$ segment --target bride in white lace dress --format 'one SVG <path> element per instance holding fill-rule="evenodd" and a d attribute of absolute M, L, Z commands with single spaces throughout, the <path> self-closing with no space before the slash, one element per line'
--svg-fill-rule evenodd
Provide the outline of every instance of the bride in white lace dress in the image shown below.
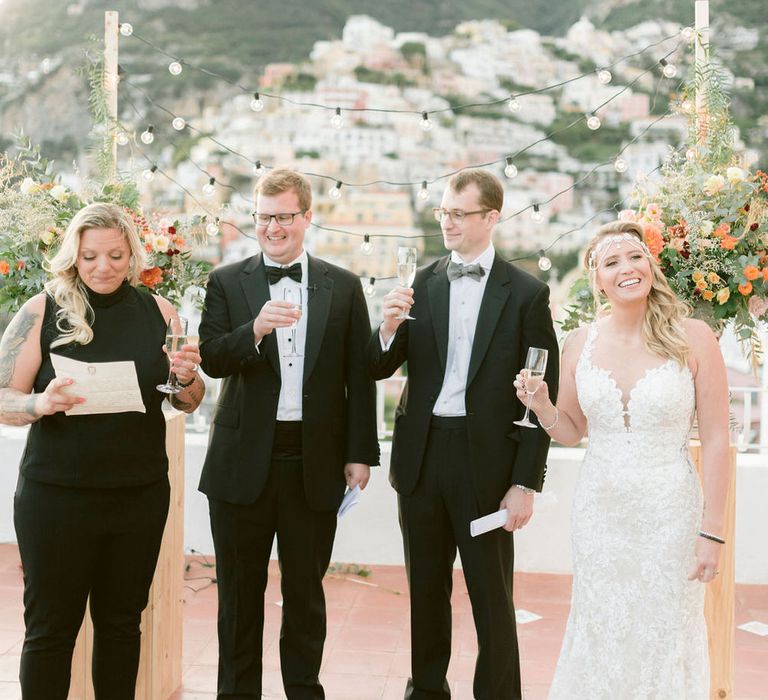
<path fill-rule="evenodd" d="M 545 387 L 533 396 L 532 410 L 555 441 L 573 446 L 588 432 L 589 441 L 573 503 L 574 576 L 570 616 L 549 699 L 630 700 L 706 700 L 710 694 L 703 584 L 712 580 L 717 573 L 728 465 L 728 402 L 725 369 L 715 336 L 704 323 L 685 318 L 685 307 L 677 301 L 642 238 L 638 224 L 619 222 L 602 227 L 589 246 L 585 258 L 596 297 L 607 309 L 596 322 L 571 334 L 564 345 L 557 409 L 551 404 Z M 703 448 L 704 489 L 688 457 L 688 433 L 696 409 Z M 519 374 L 515 383 L 520 399 L 525 400 L 524 377 Z"/>

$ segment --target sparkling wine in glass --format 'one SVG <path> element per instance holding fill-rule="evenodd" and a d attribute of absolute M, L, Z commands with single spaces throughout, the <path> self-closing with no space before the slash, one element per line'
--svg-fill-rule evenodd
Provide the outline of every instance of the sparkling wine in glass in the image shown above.
<path fill-rule="evenodd" d="M 414 247 L 408 247 L 400 246 L 397 251 L 397 275 L 401 286 L 408 288 L 412 286 L 415 276 L 417 265 L 417 249 Z M 403 310 L 397 318 L 401 320 L 416 320 Z"/>
<path fill-rule="evenodd" d="M 522 419 L 514 422 L 517 425 L 530 428 L 535 428 L 538 426 L 529 420 L 531 400 L 533 396 L 542 384 L 546 368 L 548 356 L 548 352 L 546 349 L 531 347 L 528 350 L 525 366 L 523 373 L 525 380 L 525 389 L 528 397 L 525 414 Z"/>
<path fill-rule="evenodd" d="M 283 300 L 292 304 L 297 311 L 302 312 L 302 288 L 298 286 L 286 286 L 283 290 Z M 298 319 L 296 319 L 290 328 L 290 351 L 284 354 L 285 357 L 299 357 L 303 354 L 297 351 L 297 335 Z"/>
<path fill-rule="evenodd" d="M 168 357 L 172 361 L 175 355 L 187 341 L 188 321 L 185 317 L 172 317 L 167 324 L 165 344 Z M 168 377 L 165 383 L 157 386 L 156 388 L 163 393 L 172 394 L 180 393 L 181 389 L 178 384 L 178 379 L 170 368 Z"/>

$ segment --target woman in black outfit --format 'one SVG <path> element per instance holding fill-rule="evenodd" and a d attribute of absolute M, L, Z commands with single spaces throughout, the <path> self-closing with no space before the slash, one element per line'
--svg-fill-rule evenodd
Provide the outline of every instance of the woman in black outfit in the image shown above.
<path fill-rule="evenodd" d="M 97 203 L 86 206 L 71 221 L 58 252 L 49 263 L 50 278 L 45 292 L 28 300 L 12 320 L 0 342 L 0 422 L 11 425 L 31 424 L 14 501 L 14 521 L 24 573 L 25 639 L 21 657 L 20 678 L 24 700 L 65 700 L 68 694 L 73 649 L 89 595 L 94 630 L 93 681 L 97 700 L 133 700 L 140 648 L 140 614 L 146 605 L 168 510 L 169 496 L 164 418 L 160 407 L 164 396 L 154 388 L 166 379 L 169 364 L 163 346 L 167 321 L 177 313 L 168 301 L 134 288 L 146 263 L 143 246 L 130 216 L 116 205 Z M 52 352 L 83 362 L 134 361 L 145 411 L 67 416 L 64 412 L 84 402 L 71 379 L 56 378 L 50 358 Z M 204 395 L 204 385 L 195 368 L 200 360 L 196 346 L 184 345 L 171 362 L 183 390 L 172 398 L 172 405 L 187 412 L 195 410 Z"/>

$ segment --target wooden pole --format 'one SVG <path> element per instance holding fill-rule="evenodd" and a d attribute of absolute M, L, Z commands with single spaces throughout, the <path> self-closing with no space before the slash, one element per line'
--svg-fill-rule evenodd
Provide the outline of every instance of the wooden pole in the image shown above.
<path fill-rule="evenodd" d="M 106 11 L 105 18 L 104 65 L 103 84 L 109 119 L 108 129 L 109 131 L 111 159 L 110 176 L 115 176 L 117 161 L 117 143 L 118 97 L 118 42 L 119 30 L 118 11 Z"/>

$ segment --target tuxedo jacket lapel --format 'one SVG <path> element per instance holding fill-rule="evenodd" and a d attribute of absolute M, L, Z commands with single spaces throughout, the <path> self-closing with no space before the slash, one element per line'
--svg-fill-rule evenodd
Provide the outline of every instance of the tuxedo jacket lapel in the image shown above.
<path fill-rule="evenodd" d="M 467 380 L 467 386 L 469 386 L 482 363 L 504 307 L 511 292 L 509 278 L 504 263 L 497 254 L 488 279 L 480 307 L 470 359 Z"/>
<path fill-rule="evenodd" d="M 254 256 L 249 264 L 245 269 L 241 278 L 241 285 L 253 318 L 257 317 L 265 303 L 271 299 L 265 268 L 262 255 L 259 253 Z M 276 374 L 281 377 L 277 340 L 275 330 L 262 339 L 260 351 L 265 353 Z"/>
<path fill-rule="evenodd" d="M 450 297 L 450 284 L 448 280 L 446 271 L 449 259 L 445 257 L 435 266 L 432 277 L 427 282 L 430 313 L 440 362 L 444 373 L 447 363 L 447 356 L 449 325 Z M 415 309 L 417 316 L 419 310 Z"/>
<path fill-rule="evenodd" d="M 305 383 L 311 374 L 319 354 L 329 315 L 333 294 L 333 281 L 328 275 L 328 267 L 320 260 L 308 255 L 308 288 L 307 299 L 304 306 L 304 311 L 307 315 L 306 342 L 305 340 L 303 377 Z"/>

